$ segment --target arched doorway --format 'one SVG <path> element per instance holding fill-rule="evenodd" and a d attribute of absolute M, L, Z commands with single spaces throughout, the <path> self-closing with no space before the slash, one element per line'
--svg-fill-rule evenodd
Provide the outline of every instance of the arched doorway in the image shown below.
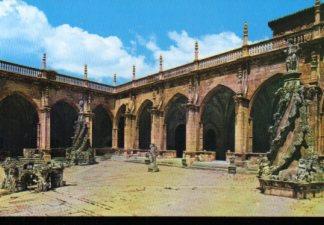
<path fill-rule="evenodd" d="M 263 153 L 267 152 L 270 148 L 270 136 L 268 130 L 270 126 L 274 124 L 273 116 L 276 110 L 278 102 L 275 95 L 276 91 L 281 87 L 283 87 L 284 81 L 285 79 L 281 76 L 275 76 L 269 80 L 264 83 L 253 98 L 252 103 L 251 113 L 251 117 L 253 120 L 253 138 L 252 151 L 256 153 Z"/>
<path fill-rule="evenodd" d="M 125 116 L 126 106 L 124 105 L 122 105 L 119 110 L 117 120 L 117 130 L 118 128 L 117 137 L 117 144 L 118 148 L 124 148 L 125 142 L 124 144 L 125 127 Z"/>
<path fill-rule="evenodd" d="M 144 102 L 141 110 L 140 111 L 138 121 L 138 145 L 140 149 L 149 149 L 151 142 L 151 130 L 152 124 L 151 113 L 150 111 L 153 105 L 154 104 L 150 101 L 145 101 L 147 102 Z"/>
<path fill-rule="evenodd" d="M 37 111 L 32 103 L 31 103 L 22 96 L 18 94 L 13 94 L 3 99 L 0 103 L 0 155 L 4 157 L 13 157 L 22 156 L 22 152 L 23 148 L 37 148 L 37 132 L 38 120 L 39 122 Z"/>
<path fill-rule="evenodd" d="M 109 115 L 105 109 L 102 105 L 100 105 L 93 110 L 94 115 L 93 120 L 93 132 L 92 136 L 93 136 L 92 144 L 94 148 L 98 148 L 111 147 L 112 145 L 112 121 Z"/>
<path fill-rule="evenodd" d="M 234 97 L 235 93 L 230 89 L 224 86 L 218 86 L 207 96 L 205 101 L 202 115 L 203 129 L 203 149 L 210 151 L 216 151 L 216 160 L 226 160 L 226 152 L 229 150 L 234 152 L 235 118 L 235 108 Z"/>
<path fill-rule="evenodd" d="M 72 144 L 72 138 L 74 134 L 74 126 L 76 119 L 77 121 L 78 114 L 77 110 L 67 103 L 63 101 L 59 101 L 52 106 L 51 111 L 51 148 L 66 148 L 71 146 Z"/>
<path fill-rule="evenodd" d="M 187 121 L 186 110 L 187 112 L 186 105 L 188 100 L 184 95 L 177 95 L 171 100 L 166 108 L 166 115 L 165 119 L 166 127 L 166 137 L 167 135 L 166 145 L 168 150 L 176 150 L 177 154 L 177 157 L 182 157 L 183 153 L 186 149 L 186 119 Z"/>

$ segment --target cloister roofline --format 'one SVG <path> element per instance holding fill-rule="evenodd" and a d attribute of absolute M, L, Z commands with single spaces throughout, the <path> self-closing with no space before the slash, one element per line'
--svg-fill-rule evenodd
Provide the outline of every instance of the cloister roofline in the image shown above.
<path fill-rule="evenodd" d="M 184 76 L 212 69 L 249 58 L 253 58 L 283 50 L 287 48 L 286 40 L 292 36 L 298 43 L 302 43 L 315 39 L 313 33 L 313 27 L 309 27 L 294 33 L 282 35 L 271 39 L 245 46 L 205 58 L 196 60 L 190 63 L 156 73 L 148 76 L 133 80 L 133 81 L 120 85 L 114 87 L 112 86 L 65 75 L 59 74 L 54 71 L 33 68 L 0 60 L 0 70 L 29 77 L 32 77 L 36 79 L 41 78 L 44 72 L 51 72 L 55 74 L 51 81 L 79 87 L 92 90 L 111 94 L 115 94 L 127 91 L 131 89 L 141 88 L 157 82 L 162 82 Z M 318 40 L 324 38 L 324 29 L 321 29 L 320 34 L 315 38 Z M 324 27 L 324 22 L 321 22 L 315 26 Z"/>

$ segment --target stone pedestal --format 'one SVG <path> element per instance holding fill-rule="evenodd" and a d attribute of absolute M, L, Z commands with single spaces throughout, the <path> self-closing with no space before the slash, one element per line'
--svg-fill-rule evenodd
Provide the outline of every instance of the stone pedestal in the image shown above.
<path fill-rule="evenodd" d="M 186 165 L 189 166 L 193 164 L 193 163 L 197 161 L 200 162 L 210 162 L 215 160 L 216 158 L 216 153 L 212 151 L 185 151 L 184 154 L 184 158 L 186 162 Z"/>

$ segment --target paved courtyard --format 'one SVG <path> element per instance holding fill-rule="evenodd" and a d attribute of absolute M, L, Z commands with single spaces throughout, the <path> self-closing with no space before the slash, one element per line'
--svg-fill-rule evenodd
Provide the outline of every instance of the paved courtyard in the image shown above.
<path fill-rule="evenodd" d="M 197 170 L 160 166 L 161 172 L 157 173 L 147 173 L 147 165 L 106 160 L 92 166 L 67 168 L 64 174 L 67 186 L 43 193 L 36 193 L 28 191 L 19 193 L 7 194 L 4 190 L 0 190 L 0 216 L 27 216 L 31 215 L 44 216 L 161 216 L 295 216 L 324 216 L 324 199 L 320 198 L 308 200 L 298 200 L 286 198 L 262 195 L 257 188 L 258 182 L 254 175 L 237 175 L 233 176 L 220 171 Z M 0 171 L 0 180 L 3 180 L 3 171 Z"/>

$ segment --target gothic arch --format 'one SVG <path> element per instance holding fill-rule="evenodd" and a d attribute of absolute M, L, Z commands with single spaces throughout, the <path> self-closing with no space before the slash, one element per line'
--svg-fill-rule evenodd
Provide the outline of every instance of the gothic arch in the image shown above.
<path fill-rule="evenodd" d="M 138 136 L 138 147 L 141 149 L 149 149 L 149 147 L 151 143 L 151 135 L 152 123 L 152 119 L 150 110 L 153 106 L 153 102 L 150 100 L 145 100 L 141 105 L 138 111 L 137 116 L 136 128 Z"/>
<path fill-rule="evenodd" d="M 50 117 L 51 119 L 51 123 L 50 127 L 51 131 L 51 148 L 63 148 L 70 147 L 72 144 L 72 137 L 74 133 L 74 126 L 76 119 L 77 121 L 78 113 L 78 109 L 74 104 L 74 106 L 64 100 L 59 100 L 54 103 L 51 107 Z"/>
<path fill-rule="evenodd" d="M 182 157 L 183 152 L 186 148 L 185 142 L 186 144 L 186 134 L 187 110 L 186 105 L 188 101 L 187 97 L 181 94 L 175 94 L 171 99 L 166 106 L 165 111 L 165 117 L 166 139 L 166 148 L 169 150 L 177 150 L 177 157 Z"/>
<path fill-rule="evenodd" d="M 38 130 L 39 118 L 37 106 L 31 99 L 29 99 L 22 94 L 18 92 L 12 92 L 11 94 L 5 97 L 0 100 L 0 155 L 5 156 L 9 156 L 14 157 L 21 156 L 23 148 L 37 148 L 38 144 Z"/>
<path fill-rule="evenodd" d="M 6 98 L 13 95 L 17 95 L 20 96 L 26 100 L 31 104 L 33 105 L 33 106 L 37 111 L 39 113 L 40 106 L 34 101 L 33 97 L 32 97 L 28 94 L 24 93 L 20 91 L 5 91 L 7 92 L 3 92 L 0 96 L 0 102 Z"/>
<path fill-rule="evenodd" d="M 60 102 L 64 102 L 66 103 L 76 111 L 79 112 L 79 108 L 77 104 L 79 104 L 72 99 L 68 98 L 58 98 L 60 99 L 56 99 L 53 103 L 52 101 L 50 105 L 51 105 L 52 108 L 55 104 L 56 104 Z"/>
<path fill-rule="evenodd" d="M 256 90 L 253 94 L 251 98 L 250 105 L 250 117 L 253 123 L 252 126 L 252 152 L 260 153 L 264 153 L 268 151 L 270 147 L 270 143 L 268 130 L 270 126 L 274 123 L 273 119 L 273 115 L 275 112 L 278 101 L 275 97 L 275 92 L 281 87 L 282 87 L 285 80 L 285 77 L 280 74 L 275 74 L 263 82 Z"/>
<path fill-rule="evenodd" d="M 222 85 L 218 85 L 206 95 L 201 105 L 201 111 L 200 117 L 203 127 L 203 150 L 216 151 L 216 159 L 221 160 L 225 160 L 227 150 L 234 151 L 235 127 L 235 105 L 234 100 L 235 92 L 231 89 L 227 87 Z"/>
<path fill-rule="evenodd" d="M 215 93 L 216 92 L 223 89 L 224 91 L 225 89 L 235 94 L 235 91 L 229 87 L 221 84 L 218 84 L 217 86 L 212 89 L 203 97 L 201 102 L 200 105 L 200 121 L 204 112 L 206 103 L 210 100 Z"/>
<path fill-rule="evenodd" d="M 111 147 L 112 145 L 112 138 L 113 120 L 110 112 L 101 104 L 98 104 L 93 110 L 93 122 L 92 120 L 93 127 L 92 125 L 93 129 L 92 138 L 93 136 L 92 143 L 93 147 L 96 148 Z"/>

